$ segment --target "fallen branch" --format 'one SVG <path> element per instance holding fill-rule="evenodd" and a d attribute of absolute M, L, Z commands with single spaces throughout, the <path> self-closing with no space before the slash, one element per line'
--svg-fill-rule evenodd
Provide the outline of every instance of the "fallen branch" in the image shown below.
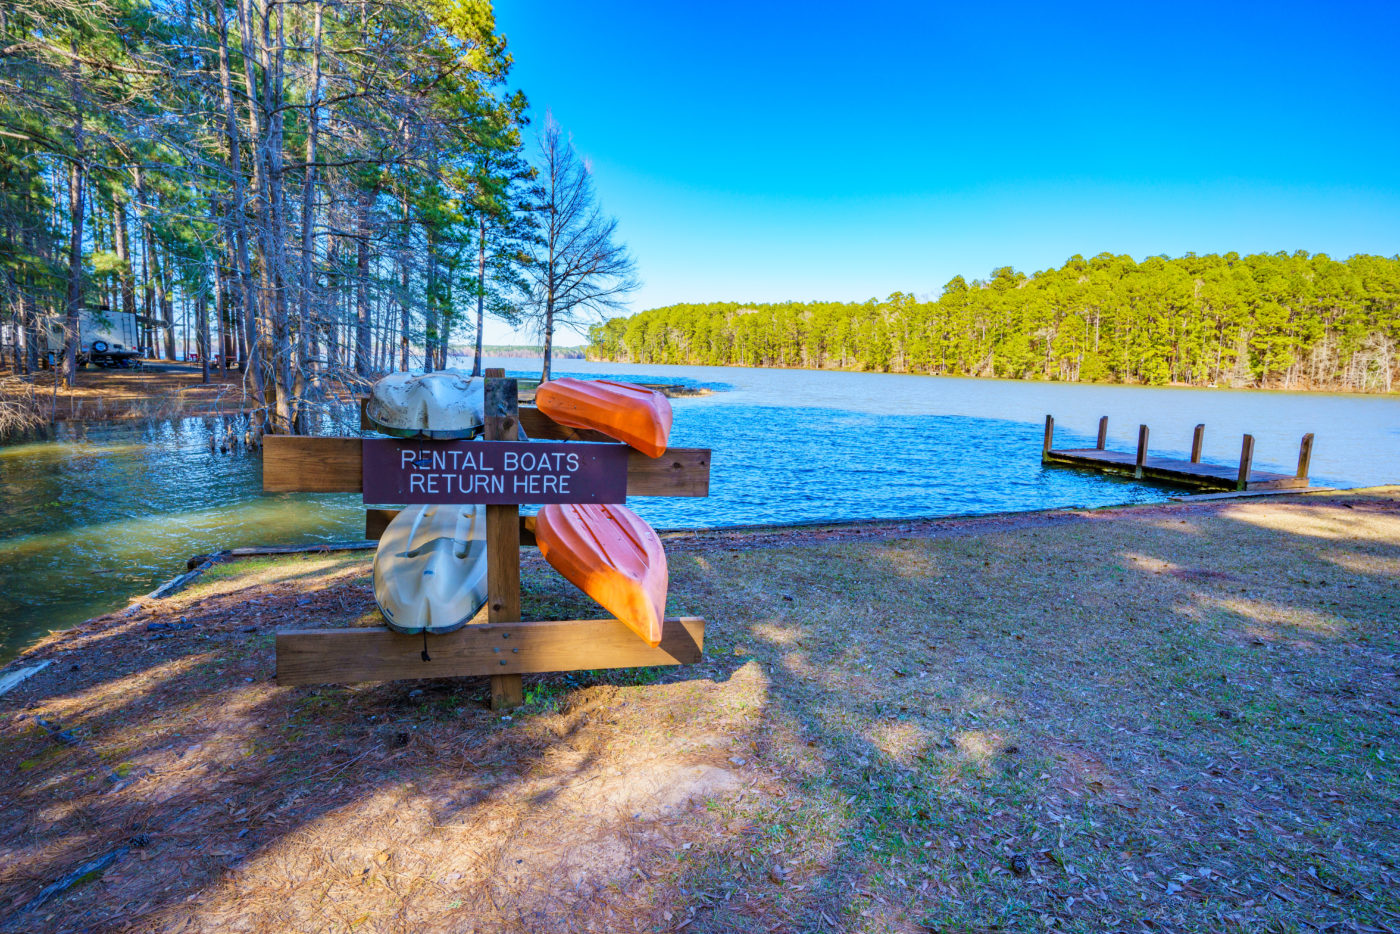
<path fill-rule="evenodd" d="M 52 664 L 52 660 L 45 660 L 35 665 L 24 668 L 20 668 L 0 676 L 0 695 L 7 693 L 25 680 L 43 670 Z"/>
<path fill-rule="evenodd" d="M 41 906 L 81 881 L 104 871 L 129 851 L 129 846 L 124 846 L 83 864 L 44 888 L 31 900 L 15 910 L 15 915 L 23 914 Z"/>

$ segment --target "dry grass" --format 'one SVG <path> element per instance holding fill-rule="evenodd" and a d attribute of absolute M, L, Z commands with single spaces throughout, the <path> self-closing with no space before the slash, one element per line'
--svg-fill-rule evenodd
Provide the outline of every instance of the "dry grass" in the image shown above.
<path fill-rule="evenodd" d="M 27 431 L 38 427 L 44 423 L 45 417 L 38 402 L 35 387 L 30 383 L 17 378 L 5 375 L 0 371 L 0 439 Z"/>
<path fill-rule="evenodd" d="M 236 371 L 224 372 L 211 367 L 209 384 L 202 383 L 199 365 L 163 363 L 154 369 L 139 370 L 90 368 L 80 369 L 74 387 L 60 385 L 54 390 L 55 371 L 49 370 L 26 376 L 9 376 L 11 383 L 20 384 L 44 420 L 82 420 L 174 417 L 184 415 L 214 415 L 239 413 L 253 407 L 251 387 L 245 386 L 243 374 Z"/>
<path fill-rule="evenodd" d="M 284 689 L 270 682 L 274 626 L 374 621 L 365 556 L 322 556 L 229 564 L 134 620 L 102 619 L 50 640 L 29 654 L 55 663 L 0 701 L 0 930 L 173 931 L 1400 931 L 1396 887 L 1400 673 L 1400 490 L 799 533 L 680 536 L 672 540 L 672 612 L 703 612 L 709 620 L 707 662 L 697 667 L 526 678 L 528 706 L 507 719 L 486 711 L 484 680 Z M 526 615 L 550 617 L 592 612 L 534 556 L 525 562 Z M 124 844 L 133 847 L 103 872 L 22 916 L 13 912 L 50 881 Z M 71 729 L 79 745 L 56 743 L 34 718 Z"/>

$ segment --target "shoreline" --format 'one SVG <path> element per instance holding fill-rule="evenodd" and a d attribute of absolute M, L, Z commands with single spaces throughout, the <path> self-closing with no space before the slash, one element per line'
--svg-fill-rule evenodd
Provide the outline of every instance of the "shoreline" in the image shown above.
<path fill-rule="evenodd" d="M 1314 388 L 1294 389 L 1271 386 L 1199 386 L 1183 383 L 1154 384 L 1115 382 L 1076 381 L 1045 379 L 1022 379 L 1003 377 L 897 371 L 882 371 L 832 367 L 756 366 L 741 364 L 669 364 L 626 361 L 587 357 L 584 361 L 603 365 L 719 369 L 745 369 L 826 373 L 844 373 L 885 376 L 911 377 L 1036 385 L 1074 386 L 1154 390 L 1175 390 L 1209 392 L 1217 391 L 1309 396 L 1328 395 L 1361 398 L 1387 398 L 1400 396 L 1400 387 L 1388 393 L 1382 391 L 1372 392 Z"/>
<path fill-rule="evenodd" d="M 798 547 L 819 544 L 883 541 L 894 538 L 931 539 L 1051 527 L 1168 511 L 1195 504 L 1203 506 L 1264 498 L 1303 498 L 1380 493 L 1400 488 L 1399 484 L 1343 489 L 1329 487 L 1299 490 L 1187 495 L 1155 503 L 1125 503 L 1094 507 L 1072 506 L 1041 509 L 886 518 L 869 518 L 788 523 L 656 529 L 667 551 L 701 551 L 727 548 L 737 543 L 760 548 Z M 99 620 L 127 617 L 140 612 L 148 603 L 171 597 L 198 581 L 204 572 L 215 566 L 242 559 L 299 555 L 308 556 L 375 550 L 378 541 L 367 539 L 296 545 L 243 546 L 187 557 L 185 571 L 159 584 L 151 591 L 129 597 L 126 606 L 79 622 L 67 629 L 53 630 L 0 665 L 0 676 L 24 660 L 27 654 L 54 636 L 81 629 Z M 535 549 L 524 547 L 526 555 Z"/>

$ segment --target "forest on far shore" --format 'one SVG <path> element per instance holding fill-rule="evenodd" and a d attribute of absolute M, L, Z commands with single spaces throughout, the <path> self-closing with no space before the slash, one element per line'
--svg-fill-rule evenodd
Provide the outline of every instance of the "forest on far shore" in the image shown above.
<path fill-rule="evenodd" d="M 542 359 L 544 354 L 543 345 L 509 344 L 485 344 L 482 348 L 483 356 L 502 358 Z M 555 346 L 551 348 L 552 359 L 585 359 L 585 347 L 565 347 Z M 472 351 L 468 348 L 463 351 L 468 354 Z"/>
<path fill-rule="evenodd" d="M 590 329 L 589 359 L 639 363 L 792 367 L 1090 382 L 1392 392 L 1400 359 L 1400 257 L 1356 255 L 1344 261 L 1299 250 L 1291 254 L 1153 256 L 1138 262 L 1126 255 L 1072 256 L 1063 266 L 1029 275 L 1001 266 L 986 280 L 951 279 L 936 299 L 922 300 L 904 292 L 862 303 L 820 302 L 676 304 L 610 320 Z"/>

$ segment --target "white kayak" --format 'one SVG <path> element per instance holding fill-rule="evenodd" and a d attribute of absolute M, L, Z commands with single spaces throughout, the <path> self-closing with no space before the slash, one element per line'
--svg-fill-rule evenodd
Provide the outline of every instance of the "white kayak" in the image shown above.
<path fill-rule="evenodd" d="M 405 508 L 391 521 L 378 545 L 373 564 L 374 597 L 389 627 L 397 632 L 440 634 L 458 630 L 474 617 L 487 600 L 487 558 L 484 505 L 416 505 Z"/>
<path fill-rule="evenodd" d="M 469 438 L 481 433 L 484 423 L 484 382 L 459 371 L 448 369 L 426 374 L 397 373 L 386 376 L 375 383 L 365 409 L 366 417 L 380 433 L 409 438 L 448 439 Z"/>

